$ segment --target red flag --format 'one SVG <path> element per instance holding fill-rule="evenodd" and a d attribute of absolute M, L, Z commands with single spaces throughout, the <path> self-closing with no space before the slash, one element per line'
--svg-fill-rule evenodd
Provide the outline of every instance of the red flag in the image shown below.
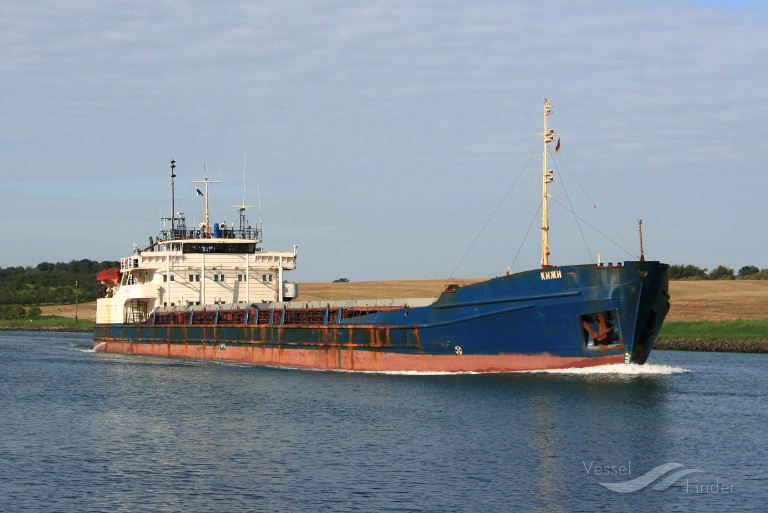
<path fill-rule="evenodd" d="M 558 138 L 558 141 L 556 145 L 555 152 L 556 154 L 559 153 L 561 146 L 560 138 Z"/>

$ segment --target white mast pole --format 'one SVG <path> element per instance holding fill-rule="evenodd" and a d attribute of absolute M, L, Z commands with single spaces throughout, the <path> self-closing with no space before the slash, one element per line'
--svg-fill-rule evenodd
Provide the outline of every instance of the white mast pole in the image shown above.
<path fill-rule="evenodd" d="M 210 219 L 209 212 L 209 192 L 208 187 L 209 183 L 206 177 L 205 180 L 205 222 L 206 232 L 209 236 L 211 233 Z"/>
<path fill-rule="evenodd" d="M 553 130 L 548 130 L 548 124 L 547 117 L 552 114 L 551 109 L 552 105 L 545 97 L 544 102 L 544 132 L 538 135 L 543 136 L 543 170 L 542 223 L 542 247 L 541 268 L 550 267 L 549 260 L 550 249 L 548 239 L 549 224 L 548 203 L 548 184 L 554 181 L 553 171 L 548 170 L 548 144 L 554 141 L 555 134 Z"/>
<path fill-rule="evenodd" d="M 239 220 L 239 226 L 240 234 L 239 236 L 244 238 L 246 228 L 245 209 L 252 207 L 245 204 L 245 188 L 246 166 L 246 161 L 247 155 L 244 156 L 243 179 L 243 190 L 242 203 L 239 205 L 233 205 L 233 208 L 238 208 Z"/>
<path fill-rule="evenodd" d="M 220 183 L 219 179 L 215 181 L 211 180 L 208 180 L 207 177 L 202 180 L 193 180 L 192 183 L 201 183 L 205 184 L 205 235 L 210 236 L 211 232 L 209 210 L 209 184 L 214 183 Z"/>
<path fill-rule="evenodd" d="M 175 225 L 174 220 L 175 222 L 175 188 L 174 179 L 176 175 L 174 174 L 175 168 L 175 161 L 173 158 L 171 161 L 171 185 L 172 201 L 171 224 L 171 238 L 175 237 L 174 231 Z"/>
<path fill-rule="evenodd" d="M 170 308 L 172 300 L 171 297 L 171 282 L 170 265 L 171 253 L 170 249 L 171 245 L 170 243 L 166 243 L 166 292 L 167 298 L 166 303 Z"/>

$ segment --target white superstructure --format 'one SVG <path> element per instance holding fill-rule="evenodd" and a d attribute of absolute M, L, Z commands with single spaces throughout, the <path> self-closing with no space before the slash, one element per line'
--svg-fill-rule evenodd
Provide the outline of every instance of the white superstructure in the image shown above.
<path fill-rule="evenodd" d="M 171 222 L 171 228 L 162 230 L 157 241 L 150 238 L 150 246 L 140 251 L 135 245 L 133 255 L 121 259 L 120 268 L 108 276 L 102 273 L 100 278 L 106 287 L 103 297 L 97 300 L 97 324 L 143 323 L 154 310 L 183 310 L 202 307 L 219 308 L 223 305 L 234 307 L 267 302 L 288 301 L 298 296 L 298 286 L 284 279 L 285 272 L 296 268 L 297 246 L 287 252 L 264 251 L 261 247 L 261 229 L 247 226 L 244 213 L 246 205 L 239 205 L 240 223 L 239 228 L 229 228 L 225 225 L 214 224 L 213 229 L 205 223 L 198 228 L 187 230 L 183 212 L 163 220 Z M 205 179 L 206 197 L 209 183 L 214 183 Z M 175 164 L 172 160 L 172 183 Z M 206 200 L 206 221 L 209 218 Z"/>

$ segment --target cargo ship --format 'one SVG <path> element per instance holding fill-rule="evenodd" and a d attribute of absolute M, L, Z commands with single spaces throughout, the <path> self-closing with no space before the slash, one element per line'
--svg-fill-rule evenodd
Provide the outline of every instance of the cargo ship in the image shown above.
<path fill-rule="evenodd" d="M 245 199 L 238 205 L 239 225 L 209 224 L 208 187 L 216 181 L 199 180 L 198 194 L 205 197 L 205 222 L 188 229 L 184 213 L 175 212 L 175 161 L 171 161 L 171 216 L 164 219 L 158 238 L 141 250 L 135 244 L 133 254 L 120 260 L 120 268 L 106 269 L 96 276 L 105 288 L 98 302 L 93 348 L 103 352 L 213 360 L 325 370 L 419 372 L 503 372 L 592 366 L 619 363 L 643 364 L 647 360 L 669 308 L 668 264 L 644 259 L 641 229 L 639 259 L 605 264 L 554 265 L 550 263 L 548 189 L 555 175 L 548 167 L 550 148 L 558 135 L 547 127 L 553 105 L 544 99 L 544 132 L 536 134 L 543 140 L 542 197 L 542 247 L 540 268 L 505 275 L 470 284 L 448 282 L 439 297 L 336 301 L 301 301 L 298 284 L 286 280 L 286 273 L 297 266 L 297 247 L 285 252 L 263 250 L 261 223 L 254 227 L 246 220 Z"/>

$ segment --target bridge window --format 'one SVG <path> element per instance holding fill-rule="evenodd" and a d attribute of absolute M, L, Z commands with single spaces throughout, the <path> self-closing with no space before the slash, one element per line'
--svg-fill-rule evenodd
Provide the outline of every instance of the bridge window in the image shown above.
<path fill-rule="evenodd" d="M 229 243 L 201 242 L 199 243 L 185 243 L 183 246 L 183 253 L 187 254 L 192 253 L 252 253 L 256 252 L 256 247 L 255 243 L 241 243 L 235 242 Z"/>

